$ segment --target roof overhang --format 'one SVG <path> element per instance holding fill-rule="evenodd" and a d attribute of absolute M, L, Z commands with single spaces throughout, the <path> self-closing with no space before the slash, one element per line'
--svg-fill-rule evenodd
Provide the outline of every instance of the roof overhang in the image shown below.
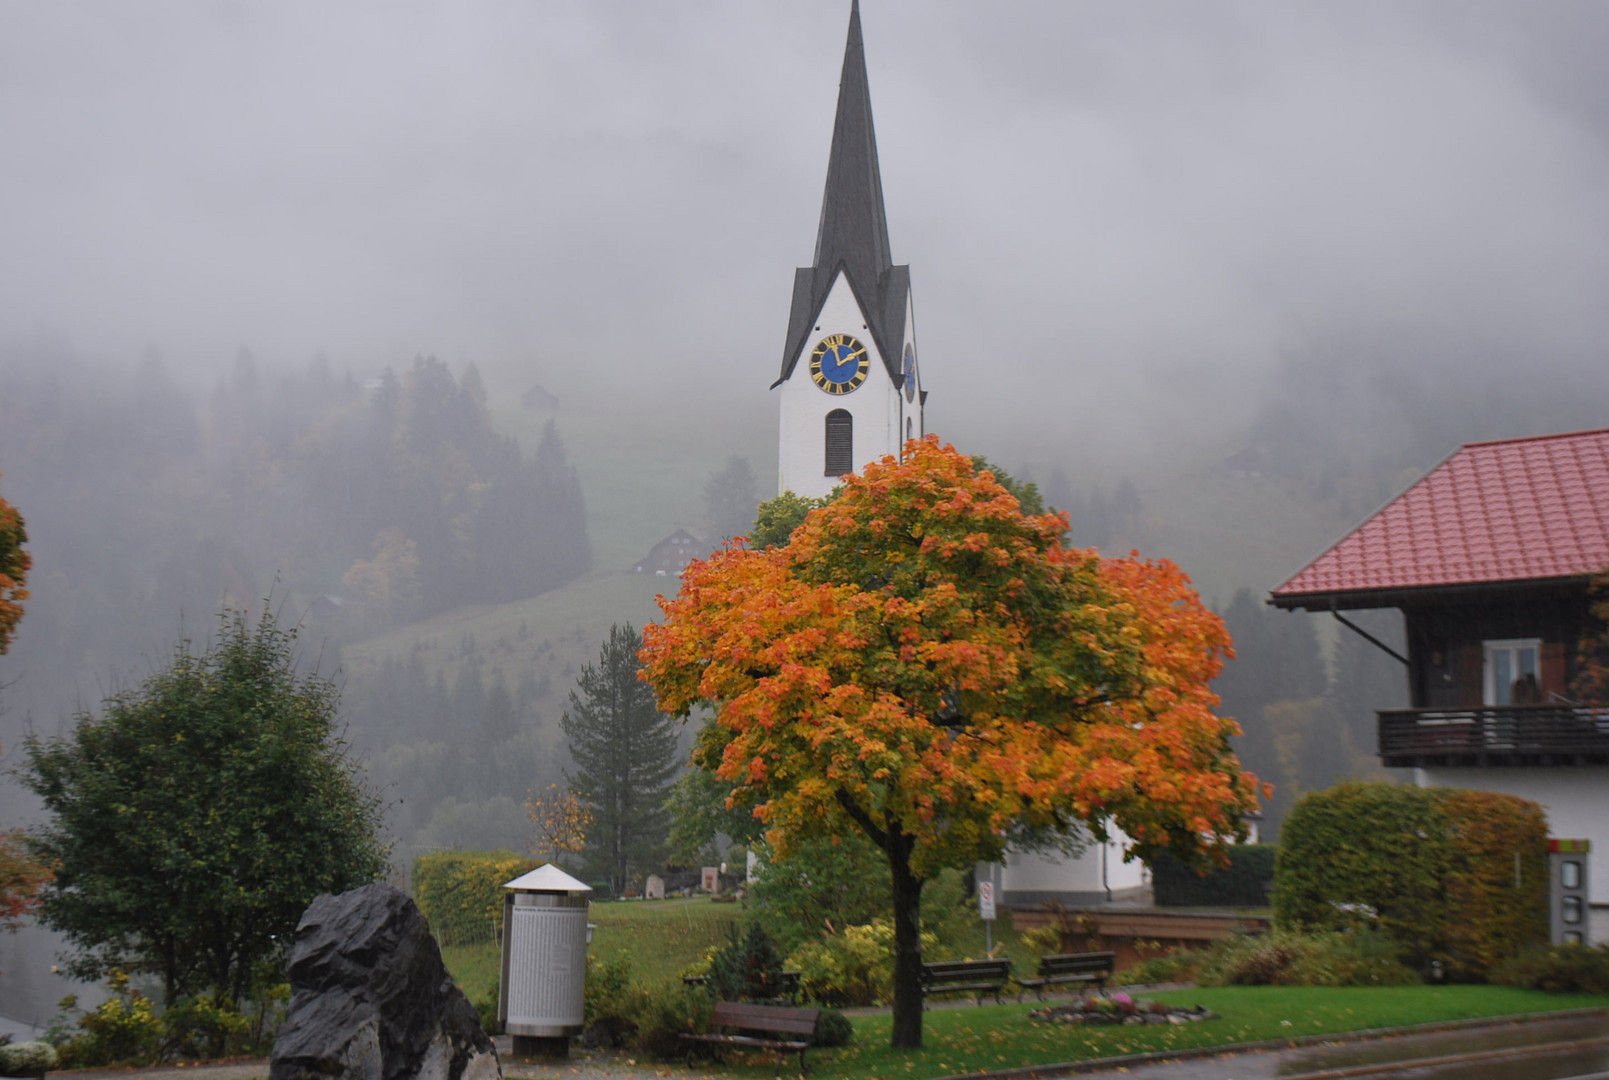
<path fill-rule="evenodd" d="M 1592 580 L 1592 575 L 1584 575 L 1462 583 L 1445 585 L 1281 594 L 1271 593 L 1266 603 L 1286 610 L 1329 611 L 1415 607 L 1430 604 L 1440 605 L 1479 604 L 1518 595 L 1551 592 L 1562 594 L 1584 594 Z"/>

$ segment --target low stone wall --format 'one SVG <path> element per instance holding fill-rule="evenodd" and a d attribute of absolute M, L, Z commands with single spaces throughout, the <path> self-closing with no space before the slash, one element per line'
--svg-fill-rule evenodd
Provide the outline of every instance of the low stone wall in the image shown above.
<path fill-rule="evenodd" d="M 1013 928 L 1019 932 L 1049 925 L 1061 925 L 1063 952 L 1114 951 L 1116 968 L 1122 970 L 1142 960 L 1182 948 L 1205 948 L 1213 942 L 1236 934 L 1267 932 L 1272 928 L 1272 916 L 1229 912 L 1204 912 L 1135 907 L 1101 907 L 1061 908 L 1043 907 L 1010 909 Z"/>

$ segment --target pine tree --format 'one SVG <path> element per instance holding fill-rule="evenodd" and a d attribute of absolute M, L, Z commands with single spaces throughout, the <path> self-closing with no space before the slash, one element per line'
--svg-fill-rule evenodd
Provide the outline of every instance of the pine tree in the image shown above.
<path fill-rule="evenodd" d="M 629 624 L 612 626 L 596 664 L 586 665 L 569 696 L 569 706 L 561 721 L 576 771 L 564 774 L 572 790 L 588 801 L 594 813 L 586 841 L 588 869 L 605 876 L 617 894 L 642 871 L 659 860 L 670 827 L 666 804 L 672 779 L 679 770 L 675 720 L 657 710 L 653 690 L 637 677 L 642 636 Z"/>
<path fill-rule="evenodd" d="M 706 482 L 703 493 L 706 511 L 706 519 L 711 529 L 713 542 L 722 542 L 735 536 L 748 534 L 755 521 L 755 514 L 758 503 L 758 482 L 746 458 L 733 454 L 724 467 L 710 475 Z"/>

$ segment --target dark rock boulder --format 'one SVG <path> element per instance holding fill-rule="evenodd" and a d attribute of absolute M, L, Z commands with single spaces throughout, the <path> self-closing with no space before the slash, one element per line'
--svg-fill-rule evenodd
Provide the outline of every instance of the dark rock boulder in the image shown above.
<path fill-rule="evenodd" d="M 309 906 L 298 925 L 290 959 L 291 1003 L 272 1050 L 270 1080 L 498 1080 L 502 1073 L 491 1041 L 481 1028 L 474 1008 L 448 975 L 425 918 L 405 893 L 391 885 L 373 884 L 338 895 L 320 896 Z"/>

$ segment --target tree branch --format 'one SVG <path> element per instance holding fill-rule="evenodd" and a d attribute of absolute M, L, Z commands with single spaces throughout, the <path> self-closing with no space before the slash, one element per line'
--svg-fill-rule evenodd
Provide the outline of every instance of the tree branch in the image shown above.
<path fill-rule="evenodd" d="M 884 830 L 877 827 L 868 814 L 855 804 L 842 789 L 836 789 L 835 797 L 840 806 L 845 812 L 880 848 L 887 849 L 888 833 Z"/>

